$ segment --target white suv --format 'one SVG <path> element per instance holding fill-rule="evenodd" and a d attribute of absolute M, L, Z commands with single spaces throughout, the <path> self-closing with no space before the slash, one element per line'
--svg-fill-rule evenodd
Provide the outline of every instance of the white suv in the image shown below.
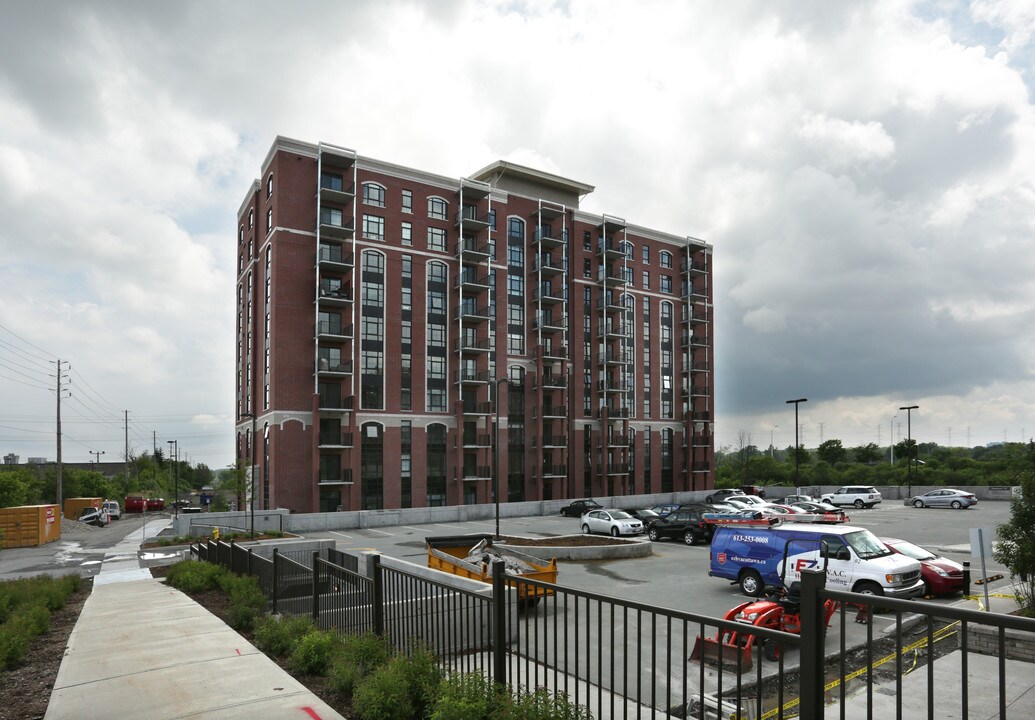
<path fill-rule="evenodd" d="M 107 512 L 111 520 L 117 520 L 121 518 L 121 510 L 117 501 L 103 501 L 102 506 Z"/>
<path fill-rule="evenodd" d="M 852 505 L 857 508 L 870 508 L 882 501 L 882 495 L 872 486 L 845 486 L 840 488 L 835 492 L 822 495 L 820 500 L 836 506 Z"/>

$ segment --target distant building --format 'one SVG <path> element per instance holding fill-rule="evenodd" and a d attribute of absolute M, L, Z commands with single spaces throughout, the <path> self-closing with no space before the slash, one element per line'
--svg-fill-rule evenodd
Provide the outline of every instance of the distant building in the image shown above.
<path fill-rule="evenodd" d="M 9 453 L 3 457 L 3 463 L 6 465 L 15 465 L 19 464 L 19 456 L 13 453 Z"/>
<path fill-rule="evenodd" d="M 304 512 L 491 503 L 497 477 L 503 502 L 705 489 L 713 486 L 712 247 L 705 242 L 627 223 L 619 217 L 587 213 L 578 207 L 591 185 L 511 163 L 498 161 L 466 178 L 450 178 L 361 156 L 350 149 L 277 137 L 239 210 L 236 368 L 237 456 L 254 464 L 258 508 L 282 507 Z"/>

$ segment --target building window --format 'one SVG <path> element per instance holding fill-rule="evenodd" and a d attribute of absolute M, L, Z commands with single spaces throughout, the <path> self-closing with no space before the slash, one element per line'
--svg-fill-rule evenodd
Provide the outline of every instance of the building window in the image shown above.
<path fill-rule="evenodd" d="M 446 251 L 446 230 L 441 228 L 429 227 L 427 230 L 427 245 L 429 250 Z"/>
<path fill-rule="evenodd" d="M 524 231 L 525 225 L 524 221 L 519 218 L 511 217 L 508 220 L 508 237 L 516 239 L 524 240 Z"/>
<path fill-rule="evenodd" d="M 401 240 L 403 245 L 412 246 L 412 223 L 403 221 L 401 229 Z"/>
<path fill-rule="evenodd" d="M 426 451 L 427 473 L 426 503 L 428 507 L 444 506 L 446 502 L 446 494 L 447 474 L 446 465 L 447 435 L 446 426 L 441 424 L 433 424 L 428 426 L 426 433 Z"/>
<path fill-rule="evenodd" d="M 583 238 L 583 251 L 590 252 L 592 251 L 592 236 L 590 231 L 584 231 Z"/>
<path fill-rule="evenodd" d="M 382 241 L 384 240 L 384 218 L 379 216 L 369 215 L 363 214 L 363 221 L 362 232 L 364 238 Z"/>
<path fill-rule="evenodd" d="M 672 276 L 668 275 L 662 275 L 660 278 L 660 289 L 662 292 L 671 293 L 672 291 Z"/>
<path fill-rule="evenodd" d="M 649 247 L 646 243 L 642 247 L 642 262 L 645 264 L 649 264 L 650 260 L 650 254 Z"/>
<path fill-rule="evenodd" d="M 248 228 L 252 229 L 254 225 L 254 212 L 255 211 L 251 210 L 249 211 Z"/>
<path fill-rule="evenodd" d="M 663 268 L 672 268 L 672 254 L 667 251 L 660 251 L 660 266 Z"/>
<path fill-rule="evenodd" d="M 495 231 L 496 229 L 496 213 L 495 209 L 490 209 L 489 214 L 489 226 L 490 230 Z"/>
<path fill-rule="evenodd" d="M 383 427 L 377 423 L 367 423 L 362 426 L 361 433 L 361 481 L 362 509 L 367 510 L 383 509 L 384 505 L 384 454 Z"/>
<path fill-rule="evenodd" d="M 265 231 L 267 234 L 271 231 L 272 225 L 272 208 L 268 208 L 266 216 L 266 222 Z"/>
<path fill-rule="evenodd" d="M 361 329 L 361 375 L 360 380 L 361 408 L 383 410 L 384 406 L 384 303 L 385 281 L 385 256 L 377 252 L 367 251 L 362 254 L 362 269 L 361 278 L 362 284 Z"/>
<path fill-rule="evenodd" d="M 412 204 L 413 198 L 412 191 L 408 190 L 402 190 L 402 212 L 407 213 L 412 213 Z"/>
<path fill-rule="evenodd" d="M 340 192 L 343 191 L 343 176 L 339 174 L 326 172 L 322 172 L 321 175 L 320 184 L 321 188 L 327 189 Z"/>
<path fill-rule="evenodd" d="M 321 224 L 325 225 L 329 225 L 337 227 L 343 227 L 343 214 L 341 209 L 330 207 L 321 207 Z"/>
<path fill-rule="evenodd" d="M 634 254 L 634 247 L 632 243 L 624 241 L 619 245 L 623 251 L 627 259 L 632 259 Z"/>
<path fill-rule="evenodd" d="M 643 270 L 642 275 L 642 288 L 646 290 L 650 290 L 650 277 L 649 272 Z"/>
<path fill-rule="evenodd" d="M 273 174 L 271 173 L 268 177 L 267 182 L 266 193 L 266 197 L 269 198 L 271 197 L 273 190 Z"/>
<path fill-rule="evenodd" d="M 437 197 L 430 197 L 428 200 L 428 217 L 434 219 L 439 219 L 444 220 L 448 219 L 448 204 L 443 198 Z"/>
<path fill-rule="evenodd" d="M 385 188 L 375 183 L 363 183 L 363 200 L 364 204 L 372 205 L 378 207 L 385 207 Z"/>
<path fill-rule="evenodd" d="M 584 259 L 583 268 L 583 278 L 588 279 L 592 279 L 592 260 L 588 259 Z"/>

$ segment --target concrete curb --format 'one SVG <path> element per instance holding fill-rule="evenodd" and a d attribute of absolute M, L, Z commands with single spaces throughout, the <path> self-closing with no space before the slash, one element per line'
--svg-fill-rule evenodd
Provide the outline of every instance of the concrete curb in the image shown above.
<path fill-rule="evenodd" d="M 652 554 L 652 543 L 632 540 L 616 539 L 621 541 L 612 545 L 589 546 L 540 546 L 508 545 L 504 542 L 498 542 L 497 545 L 512 548 L 528 555 L 545 560 L 551 559 L 581 561 L 611 559 L 622 559 L 646 557 Z M 560 537 L 582 537 L 580 534 Z"/>

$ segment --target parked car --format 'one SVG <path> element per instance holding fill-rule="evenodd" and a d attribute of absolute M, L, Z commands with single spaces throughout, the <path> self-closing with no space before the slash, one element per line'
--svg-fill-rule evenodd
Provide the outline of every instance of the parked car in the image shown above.
<path fill-rule="evenodd" d="M 882 495 L 872 486 L 843 486 L 833 493 L 821 495 L 821 501 L 835 506 L 852 505 L 857 508 L 870 508 L 882 501 Z"/>
<path fill-rule="evenodd" d="M 735 501 L 751 507 L 761 507 L 768 503 L 760 497 L 752 495 L 742 495 L 734 495 L 724 498 L 723 502 Z"/>
<path fill-rule="evenodd" d="M 713 511 L 711 507 L 700 506 L 696 507 L 682 507 L 674 511 L 667 516 L 649 524 L 647 528 L 647 536 L 653 543 L 665 539 L 681 539 L 688 545 L 695 545 L 701 542 L 709 541 L 714 531 L 714 526 L 706 522 L 703 516 Z"/>
<path fill-rule="evenodd" d="M 641 509 L 633 510 L 627 510 L 628 513 L 635 518 L 640 520 L 644 525 L 646 527 L 652 522 L 663 517 L 652 509 Z"/>
<path fill-rule="evenodd" d="M 968 492 L 952 489 L 941 489 L 930 491 L 922 495 L 911 498 L 907 498 L 904 502 L 905 505 L 911 505 L 917 508 L 932 507 L 950 507 L 954 509 L 965 509 L 978 503 L 976 496 Z"/>
<path fill-rule="evenodd" d="M 636 535 L 644 533 L 644 526 L 642 522 L 623 510 L 604 509 L 592 510 L 584 515 L 582 519 L 582 527 L 583 533 L 607 533 L 615 537 L 622 535 Z"/>
<path fill-rule="evenodd" d="M 652 507 L 651 510 L 662 518 L 680 507 L 680 503 L 666 503 Z"/>
<path fill-rule="evenodd" d="M 790 505 L 796 502 L 814 502 L 816 499 L 808 495 L 797 494 L 793 495 L 789 495 L 781 499 L 779 502 L 783 504 Z"/>
<path fill-rule="evenodd" d="M 724 489 L 719 489 L 714 491 L 705 498 L 705 502 L 710 503 L 722 502 L 726 497 L 731 496 L 741 495 L 744 493 L 739 489 L 728 488 Z"/>
<path fill-rule="evenodd" d="M 121 510 L 117 501 L 107 500 L 102 503 L 102 508 L 106 510 L 111 520 L 119 520 L 121 517 Z"/>
<path fill-rule="evenodd" d="M 149 511 L 159 511 L 164 510 L 165 503 L 163 498 L 148 498 L 146 502 L 146 509 Z"/>
<path fill-rule="evenodd" d="M 562 516 L 573 517 L 579 517 L 592 510 L 604 508 L 599 503 L 591 499 L 576 500 L 566 506 L 561 508 L 560 513 Z"/>
<path fill-rule="evenodd" d="M 103 508 L 87 507 L 82 509 L 77 521 L 99 527 L 104 527 L 109 521 L 109 516 Z"/>
<path fill-rule="evenodd" d="M 778 503 L 771 503 L 764 507 L 769 510 L 781 515 L 792 516 L 796 514 L 804 514 L 808 512 L 801 508 Z M 788 517 L 787 520 L 792 520 L 792 517 Z"/>
<path fill-rule="evenodd" d="M 963 568 L 961 564 L 947 558 L 939 556 L 927 549 L 910 542 L 894 538 L 879 538 L 887 547 L 897 553 L 901 554 L 921 562 L 921 576 L 925 585 L 925 595 L 941 595 L 961 592 L 963 587 Z"/>
<path fill-rule="evenodd" d="M 800 508 L 812 514 L 829 516 L 828 522 L 833 523 L 843 522 L 848 519 L 843 510 L 829 504 L 820 502 L 799 502 L 790 504 L 794 507 Z"/>
<path fill-rule="evenodd" d="M 763 487 L 755 485 L 742 485 L 741 490 L 742 494 L 757 496 L 761 498 L 766 498 L 766 493 Z"/>

